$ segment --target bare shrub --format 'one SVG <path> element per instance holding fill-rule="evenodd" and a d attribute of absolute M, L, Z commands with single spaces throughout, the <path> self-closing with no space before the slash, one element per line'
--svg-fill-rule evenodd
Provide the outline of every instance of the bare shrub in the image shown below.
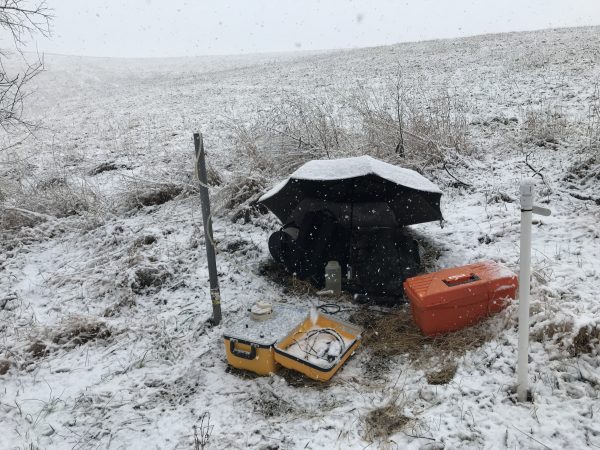
<path fill-rule="evenodd" d="M 124 180 L 122 191 L 120 196 L 125 207 L 130 209 L 160 205 L 173 200 L 186 197 L 193 193 L 198 192 L 199 186 L 194 177 L 193 165 L 188 154 L 187 158 L 180 157 L 174 160 L 167 168 L 150 168 L 135 176 L 121 175 Z M 208 184 L 212 186 L 220 185 L 223 181 L 221 175 L 214 167 L 209 165 L 207 169 Z"/>
<path fill-rule="evenodd" d="M 318 134 L 315 130 L 306 130 L 309 123 L 328 122 L 324 119 L 315 119 L 309 122 L 305 112 L 298 118 L 293 116 L 299 111 L 287 111 L 288 104 L 271 106 L 267 113 L 263 113 L 256 116 L 251 124 L 243 124 L 239 121 L 229 119 L 225 125 L 231 131 L 235 153 L 240 165 L 247 167 L 249 173 L 267 174 L 271 176 L 287 175 L 308 160 L 327 157 L 327 152 L 312 141 L 309 135 Z M 327 138 L 328 133 L 324 132 L 323 138 L 327 145 L 332 145 Z"/>
<path fill-rule="evenodd" d="M 427 93 L 410 85 L 398 76 L 379 89 L 361 86 L 352 96 L 349 103 L 361 126 L 361 135 L 356 138 L 362 141 L 362 146 L 365 152 L 371 153 L 378 157 L 395 154 L 409 161 L 421 162 L 430 158 L 443 147 L 450 147 L 462 152 L 468 151 L 468 126 L 466 118 L 466 105 L 447 89 L 432 93 Z M 444 155 L 437 155 L 440 159 Z"/>
<path fill-rule="evenodd" d="M 210 412 L 204 412 L 199 418 L 197 422 L 193 427 L 194 439 L 194 450 L 204 450 L 207 445 L 208 445 L 214 426 L 210 424 Z"/>
<path fill-rule="evenodd" d="M 262 205 L 258 204 L 258 200 L 263 193 L 267 185 L 265 177 L 261 175 L 251 175 L 245 176 L 240 174 L 235 176 L 225 184 L 225 186 L 215 195 L 215 211 L 219 211 L 224 213 L 234 222 L 240 221 L 244 223 L 249 223 L 254 218 L 267 212 L 266 208 Z"/>
<path fill-rule="evenodd" d="M 567 137 L 569 130 L 569 123 L 565 113 L 561 105 L 555 104 L 542 103 L 537 107 L 528 108 L 525 112 L 525 117 L 522 123 L 521 132 L 523 136 L 523 141 L 541 147 L 545 147 L 556 148 L 560 141 Z"/>
<path fill-rule="evenodd" d="M 594 91 L 591 97 L 588 107 L 586 132 L 588 143 L 588 149 L 593 152 L 598 160 L 600 160 L 600 82 L 596 82 L 594 85 Z"/>
<path fill-rule="evenodd" d="M 331 158 L 335 150 L 346 149 L 350 146 L 348 131 L 343 127 L 344 117 L 340 110 L 340 102 L 332 99 L 328 94 L 318 98 L 310 98 L 293 95 L 288 95 L 277 105 L 271 110 L 272 124 L 271 128 L 277 132 L 293 139 L 299 147 L 305 146 L 309 149 L 321 151 L 327 158 Z"/>
<path fill-rule="evenodd" d="M 37 125 L 26 119 L 23 114 L 23 103 L 28 94 L 28 87 L 32 79 L 43 71 L 43 59 L 38 55 L 34 61 L 28 61 L 23 51 L 28 39 L 40 35 L 47 37 L 50 35 L 50 25 L 52 18 L 52 12 L 43 0 L 30 1 L 22 0 L 0 0 L 0 27 L 7 35 L 11 37 L 17 54 L 13 59 L 19 63 L 10 69 L 4 62 L 8 53 L 5 48 L 0 53 L 0 151 L 10 148 L 18 143 L 18 134 L 30 135 Z"/>
<path fill-rule="evenodd" d="M 59 174 L 40 179 L 29 179 L 25 181 L 12 193 L 7 203 L 16 205 L 12 210 L 14 219 L 14 213 L 20 213 L 23 220 L 23 226 L 32 226 L 41 219 L 60 218 L 83 214 L 99 215 L 106 208 L 102 197 L 97 193 L 96 189 L 83 178 L 69 177 Z M 7 225 L 14 227 L 19 224 L 14 222 Z"/>
<path fill-rule="evenodd" d="M 462 100 L 448 89 L 442 89 L 429 94 L 407 84 L 399 77 L 379 89 L 358 86 L 352 94 L 327 93 L 317 97 L 286 94 L 281 100 L 266 106 L 247 123 L 229 118 L 225 126 L 230 130 L 237 157 L 251 173 L 262 173 L 268 178 L 287 175 L 308 160 L 351 156 L 361 154 L 370 154 L 394 163 L 417 169 L 452 159 L 454 154 L 469 153 L 468 124 L 466 118 L 467 107 Z"/>

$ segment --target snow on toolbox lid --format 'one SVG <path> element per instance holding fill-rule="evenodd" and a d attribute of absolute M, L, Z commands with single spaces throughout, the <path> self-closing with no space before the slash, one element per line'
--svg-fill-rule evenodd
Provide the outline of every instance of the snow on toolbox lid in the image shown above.
<path fill-rule="evenodd" d="M 306 318 L 308 314 L 306 308 L 300 308 L 278 303 L 273 303 L 273 312 L 271 317 L 267 320 L 258 321 L 251 318 L 249 311 L 244 308 L 240 313 L 232 315 L 225 323 L 225 327 L 223 337 L 226 339 L 233 339 L 243 343 L 255 344 L 261 347 L 270 347 L 274 345 L 276 341 L 286 336 L 289 332 Z"/>

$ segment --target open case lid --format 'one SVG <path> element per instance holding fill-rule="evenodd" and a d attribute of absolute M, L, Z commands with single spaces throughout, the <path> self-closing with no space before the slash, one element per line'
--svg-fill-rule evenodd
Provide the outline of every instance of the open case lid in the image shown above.
<path fill-rule="evenodd" d="M 292 331 L 298 325 L 306 319 L 309 313 L 306 307 L 299 307 L 276 303 L 273 303 L 273 312 L 270 318 L 263 320 L 256 320 L 252 318 L 248 307 L 238 313 L 231 316 L 225 321 L 224 334 L 224 339 L 235 339 L 239 341 L 256 344 L 265 347 L 269 347 Z"/>

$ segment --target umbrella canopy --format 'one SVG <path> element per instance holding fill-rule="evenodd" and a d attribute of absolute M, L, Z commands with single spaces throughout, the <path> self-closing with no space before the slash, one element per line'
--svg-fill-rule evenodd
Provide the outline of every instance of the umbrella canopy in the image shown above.
<path fill-rule="evenodd" d="M 395 166 L 368 156 L 330 160 L 314 160 L 303 165 L 288 178 L 279 183 L 261 197 L 259 201 L 272 211 L 283 223 L 294 222 L 299 223 L 306 212 L 321 209 L 329 209 L 342 221 L 348 219 L 351 223 L 362 220 L 372 223 L 381 220 L 381 225 L 386 225 L 393 213 L 397 225 L 408 225 L 443 219 L 440 209 L 441 190 L 437 186 L 415 171 Z M 355 216 L 347 218 L 348 214 Z M 348 208 L 351 204 L 350 214 Z"/>

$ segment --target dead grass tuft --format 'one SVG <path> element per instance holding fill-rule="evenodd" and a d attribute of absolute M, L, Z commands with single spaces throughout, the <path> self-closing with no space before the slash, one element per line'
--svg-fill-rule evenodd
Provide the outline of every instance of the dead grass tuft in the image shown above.
<path fill-rule="evenodd" d="M 9 230 L 14 230 L 22 228 L 32 228 L 45 221 L 46 219 L 44 216 L 30 212 L 25 210 L 4 208 L 0 212 L 0 229 Z"/>
<path fill-rule="evenodd" d="M 363 437 L 366 441 L 371 442 L 384 440 L 399 431 L 405 428 L 412 420 L 403 414 L 403 408 L 397 402 L 393 401 L 384 406 L 371 410 L 363 419 L 364 430 Z"/>
<path fill-rule="evenodd" d="M 136 304 L 136 302 L 132 295 L 125 294 L 114 303 L 105 309 L 103 316 L 106 317 L 113 317 L 118 316 L 121 311 L 125 309 L 129 309 L 133 308 Z"/>
<path fill-rule="evenodd" d="M 287 271 L 283 265 L 278 263 L 271 258 L 270 258 L 259 265 L 259 274 L 269 279 L 284 288 L 284 293 L 301 296 L 306 295 L 316 296 L 318 289 L 313 284 L 308 281 L 298 279 L 297 277 Z"/>
<path fill-rule="evenodd" d="M 9 370 L 11 366 L 11 364 L 9 360 L 4 359 L 0 359 L 0 375 L 5 375 Z"/>
<path fill-rule="evenodd" d="M 14 202 L 23 210 L 29 211 L 31 216 L 37 215 L 48 215 L 60 218 L 73 216 L 85 213 L 95 213 L 103 208 L 102 199 L 95 189 L 83 179 L 50 178 L 30 185 L 23 185 L 15 195 Z"/>
<path fill-rule="evenodd" d="M 33 358 L 42 358 L 59 349 L 70 350 L 92 341 L 108 339 L 112 334 L 104 322 L 85 318 L 76 317 L 68 320 L 55 328 L 45 329 L 41 335 L 33 339 L 27 350 Z"/>
<path fill-rule="evenodd" d="M 298 407 L 289 400 L 288 400 L 269 389 L 262 390 L 253 401 L 255 411 L 267 418 L 276 417 L 297 412 L 298 412 Z"/>
<path fill-rule="evenodd" d="M 131 284 L 132 291 L 136 293 L 142 293 L 148 290 L 158 289 L 170 279 L 172 278 L 172 274 L 166 267 L 161 265 L 162 266 L 157 266 L 141 267 L 135 270 L 134 278 Z"/>
<path fill-rule="evenodd" d="M 456 373 L 458 367 L 456 363 L 452 362 L 448 362 L 439 369 L 430 371 L 426 375 L 427 382 L 431 385 L 441 385 L 448 384 L 454 377 Z"/>
<path fill-rule="evenodd" d="M 546 147 L 556 149 L 561 140 L 567 137 L 570 124 L 561 105 L 555 105 L 542 103 L 538 108 L 530 108 L 525 113 L 525 117 L 522 124 L 522 130 L 524 142 L 533 144 L 539 147 Z"/>
<path fill-rule="evenodd" d="M 106 339 L 111 336 L 111 332 L 104 322 L 80 318 L 74 318 L 65 323 L 63 327 L 55 330 L 51 338 L 52 343 L 65 349 L 69 349 L 77 347 L 91 341 L 102 339 Z"/>
<path fill-rule="evenodd" d="M 569 353 L 573 356 L 579 356 L 583 354 L 593 354 L 598 352 L 598 346 L 600 339 L 600 327 L 594 326 L 589 326 L 581 328 L 573 340 L 573 342 L 569 348 Z"/>
<path fill-rule="evenodd" d="M 236 176 L 225 185 L 219 192 L 216 199 L 217 209 L 225 211 L 228 217 L 234 222 L 250 223 L 252 219 L 267 213 L 267 208 L 257 202 L 260 197 L 263 193 L 267 184 L 263 176 Z"/>
<path fill-rule="evenodd" d="M 103 162 L 92 169 L 87 173 L 91 176 L 94 176 L 103 173 L 118 170 L 119 168 L 123 168 L 126 166 L 122 165 L 117 165 L 116 163 L 112 162 Z"/>
<path fill-rule="evenodd" d="M 394 311 L 390 311 L 384 315 L 367 309 L 359 310 L 350 317 L 350 321 L 363 327 L 363 346 L 369 350 L 373 356 L 383 358 L 399 355 L 407 355 L 412 362 L 426 365 L 438 361 L 451 361 L 480 346 L 492 338 L 493 334 L 485 323 L 478 324 L 458 331 L 434 337 L 424 336 L 414 323 L 409 306 L 405 306 Z"/>
<path fill-rule="evenodd" d="M 44 356 L 49 353 L 49 351 L 48 347 L 43 341 L 39 340 L 35 340 L 35 341 L 31 343 L 27 350 L 34 358 L 40 358 Z"/>
<path fill-rule="evenodd" d="M 538 342 L 544 342 L 553 339 L 558 336 L 564 336 L 571 333 L 573 329 L 573 322 L 567 321 L 563 322 L 555 323 L 553 322 L 548 324 L 531 333 L 531 340 Z"/>
<path fill-rule="evenodd" d="M 176 198 L 178 196 L 184 191 L 184 187 L 181 185 L 173 183 L 164 183 L 153 185 L 149 184 L 137 190 L 133 191 L 129 199 L 129 205 L 132 207 L 141 207 L 161 205 Z"/>

